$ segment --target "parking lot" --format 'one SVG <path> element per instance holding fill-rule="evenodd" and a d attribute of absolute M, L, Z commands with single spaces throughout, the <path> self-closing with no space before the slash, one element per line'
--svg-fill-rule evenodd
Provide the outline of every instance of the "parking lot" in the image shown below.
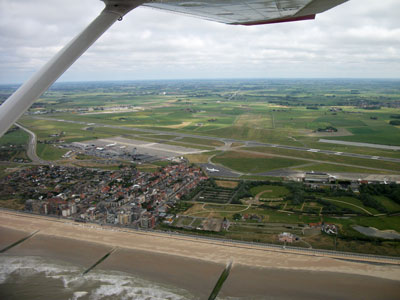
<path fill-rule="evenodd" d="M 199 153 L 204 151 L 196 149 L 179 146 L 170 145 L 162 143 L 137 140 L 118 137 L 112 137 L 114 138 L 100 139 L 76 143 L 78 142 L 72 143 L 72 146 L 84 150 L 86 154 L 103 157 L 113 158 L 128 159 L 144 161 L 152 161 L 160 159 L 166 159 L 174 157 L 178 157 L 186 154 Z"/>

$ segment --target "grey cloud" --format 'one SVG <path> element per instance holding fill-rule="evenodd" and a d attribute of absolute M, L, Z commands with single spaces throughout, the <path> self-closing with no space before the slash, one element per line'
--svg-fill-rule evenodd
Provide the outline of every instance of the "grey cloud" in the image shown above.
<path fill-rule="evenodd" d="M 251 27 L 231 26 L 178 15 L 151 9 L 139 8 L 127 15 L 122 22 L 117 22 L 60 80 L 96 80 L 119 79 L 227 77 L 381 77 L 399 77 L 400 22 L 398 16 L 400 0 L 352 0 L 317 17 L 316 21 L 310 21 Z M 101 11 L 103 4 L 98 0 L 0 0 L 0 82 L 20 82 L 37 69 L 92 20 Z"/>

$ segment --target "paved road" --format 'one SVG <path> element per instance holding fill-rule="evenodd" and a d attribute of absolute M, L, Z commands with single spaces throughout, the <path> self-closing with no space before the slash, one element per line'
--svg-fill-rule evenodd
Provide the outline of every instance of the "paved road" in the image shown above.
<path fill-rule="evenodd" d="M 259 142 L 225 138 L 201 135 L 190 134 L 173 131 L 156 130 L 152 129 L 147 129 L 135 127 L 127 127 L 123 126 L 109 125 L 97 123 L 91 123 L 59 119 L 42 117 L 32 117 L 36 119 L 48 120 L 71 123 L 94 127 L 104 127 L 128 130 L 157 134 L 172 135 L 183 137 L 188 137 L 206 139 L 219 141 L 225 143 L 243 143 L 247 146 L 252 146 L 271 147 L 291 150 L 313 152 L 334 155 L 368 159 L 386 161 L 400 163 L 400 158 L 394 158 L 360 154 L 345 152 L 340 152 L 328 150 L 310 148 L 284 145 L 264 143 Z"/>
<path fill-rule="evenodd" d="M 38 157 L 36 151 L 37 139 L 35 133 L 26 128 L 21 125 L 17 123 L 14 124 L 26 132 L 30 135 L 30 139 L 28 143 L 27 155 L 32 161 L 34 163 L 46 164 L 47 162 Z"/>

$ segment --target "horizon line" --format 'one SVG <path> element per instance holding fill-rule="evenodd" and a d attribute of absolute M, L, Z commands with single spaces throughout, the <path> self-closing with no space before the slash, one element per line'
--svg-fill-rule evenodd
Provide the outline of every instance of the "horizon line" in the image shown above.
<path fill-rule="evenodd" d="M 68 80 L 64 81 L 57 81 L 50 86 L 49 89 L 55 85 L 61 84 L 80 83 L 100 83 L 123 82 L 139 82 L 172 81 L 197 81 L 195 80 L 204 81 L 232 80 L 377 80 L 375 81 L 383 80 L 400 80 L 400 77 L 228 77 L 204 78 L 198 77 L 200 78 L 190 78 L 158 79 L 131 79 L 109 80 L 86 80 L 72 81 Z M 0 86 L 21 85 L 25 82 L 15 82 L 13 83 L 0 83 Z"/>

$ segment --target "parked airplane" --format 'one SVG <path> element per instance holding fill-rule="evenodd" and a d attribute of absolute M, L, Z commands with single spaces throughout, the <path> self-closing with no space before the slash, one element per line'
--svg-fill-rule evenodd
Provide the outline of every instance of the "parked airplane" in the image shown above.
<path fill-rule="evenodd" d="M 321 13 L 349 0 L 229 0 L 204 0 L 200 1 L 190 0 L 102 0 L 105 4 L 105 8 L 93 22 L 58 53 L 0 106 L 0 137 L 28 110 L 35 100 L 39 98 L 94 42 L 118 20 L 121 21 L 126 14 L 138 6 L 145 6 L 199 17 L 205 19 L 233 25 L 257 25 L 315 19 L 316 14 Z"/>
<path fill-rule="evenodd" d="M 213 172 L 219 172 L 219 170 L 214 168 L 207 168 L 209 167 L 205 168 L 208 170 L 206 171 Z"/>

